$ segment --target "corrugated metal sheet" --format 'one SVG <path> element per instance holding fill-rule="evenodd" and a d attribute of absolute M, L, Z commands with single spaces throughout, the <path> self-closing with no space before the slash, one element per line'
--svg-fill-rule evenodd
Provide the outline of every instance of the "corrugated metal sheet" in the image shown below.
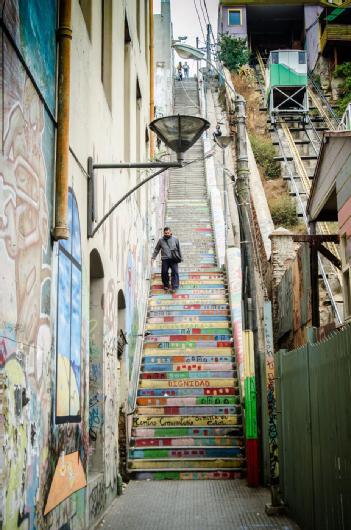
<path fill-rule="evenodd" d="M 281 487 L 284 498 L 295 518 L 305 530 L 313 529 L 324 530 L 346 530 L 351 528 L 351 354 L 351 326 L 333 334 L 325 341 L 307 345 L 291 352 L 282 351 L 278 352 L 276 365 L 277 387 L 277 402 L 281 480 Z"/>

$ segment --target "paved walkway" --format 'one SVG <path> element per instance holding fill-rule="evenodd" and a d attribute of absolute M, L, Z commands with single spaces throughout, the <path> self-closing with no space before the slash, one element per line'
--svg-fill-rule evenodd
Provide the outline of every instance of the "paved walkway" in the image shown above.
<path fill-rule="evenodd" d="M 98 529 L 151 530 L 256 530 L 264 529 L 281 530 L 299 530 L 298 526 L 285 516 L 267 516 L 264 511 L 265 503 L 269 501 L 269 490 L 264 488 L 256 489 L 248 488 L 243 480 L 226 481 L 134 481 L 129 483 L 123 495 L 113 502 Z"/>

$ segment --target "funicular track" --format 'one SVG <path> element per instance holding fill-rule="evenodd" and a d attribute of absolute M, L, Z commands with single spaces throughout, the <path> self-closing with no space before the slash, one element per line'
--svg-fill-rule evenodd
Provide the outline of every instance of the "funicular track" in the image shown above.
<path fill-rule="evenodd" d="M 308 123 L 300 122 L 296 128 L 297 118 L 292 120 L 286 117 L 279 117 L 276 123 L 271 125 L 270 131 L 275 137 L 274 144 L 278 146 L 280 156 L 276 159 L 284 163 L 288 175 L 292 192 L 295 196 L 304 223 L 308 232 L 310 231 L 306 208 L 312 185 L 311 176 L 308 172 L 304 161 L 317 161 L 322 141 L 322 132 L 326 130 L 336 130 L 338 126 L 337 119 L 329 105 L 324 105 L 325 101 L 322 102 L 321 97 L 316 91 L 316 87 L 312 84 L 308 88 L 308 96 L 313 108 L 318 114 L 309 117 Z M 325 264 L 319 255 L 319 266 L 323 281 L 337 321 L 341 324 L 342 320 L 334 294 L 327 275 L 332 274 L 341 282 L 340 273 L 332 263 Z M 256 53 L 258 68 L 256 75 L 261 94 L 265 98 L 265 59 L 257 49 Z M 329 225 L 321 221 L 318 225 L 318 233 L 325 235 L 330 235 Z M 300 153 L 298 146 L 311 145 L 314 154 L 305 156 Z M 327 243 L 329 250 L 340 259 L 338 248 L 334 243 Z M 302 139 L 296 140 L 292 134 L 297 131 L 306 136 Z"/>

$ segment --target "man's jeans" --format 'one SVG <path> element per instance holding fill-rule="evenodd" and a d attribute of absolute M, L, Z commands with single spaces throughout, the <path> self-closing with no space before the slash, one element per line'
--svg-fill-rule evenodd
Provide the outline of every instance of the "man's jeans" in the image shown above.
<path fill-rule="evenodd" d="M 178 263 L 176 263 L 169 259 L 163 259 L 162 262 L 162 267 L 161 272 L 162 282 L 165 288 L 169 288 L 169 270 L 171 267 L 171 285 L 172 289 L 178 289 L 179 287 L 179 282 Z"/>

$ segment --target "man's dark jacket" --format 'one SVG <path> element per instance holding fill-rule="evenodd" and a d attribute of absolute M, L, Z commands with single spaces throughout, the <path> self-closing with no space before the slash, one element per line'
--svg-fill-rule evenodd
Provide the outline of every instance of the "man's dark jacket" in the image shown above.
<path fill-rule="evenodd" d="M 159 239 L 152 256 L 152 260 L 156 258 L 161 249 L 161 259 L 163 260 L 168 259 L 172 259 L 171 250 L 177 250 L 182 261 L 183 259 L 182 254 L 180 248 L 179 241 L 176 237 L 172 236 L 168 239 L 163 237 Z"/>

